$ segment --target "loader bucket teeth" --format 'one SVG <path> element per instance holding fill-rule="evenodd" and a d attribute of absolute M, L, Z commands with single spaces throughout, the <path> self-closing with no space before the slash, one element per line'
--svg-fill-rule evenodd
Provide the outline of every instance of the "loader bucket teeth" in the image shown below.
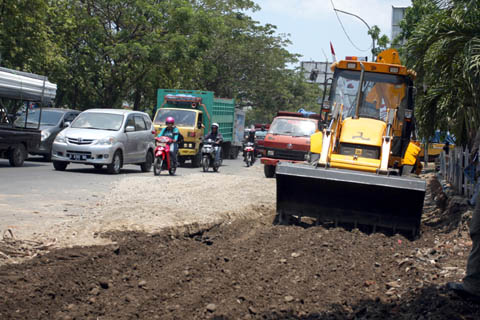
<path fill-rule="evenodd" d="M 369 225 L 376 231 L 378 227 L 407 232 L 415 237 L 419 232 L 426 185 L 425 181 L 416 178 L 380 175 L 357 171 L 315 167 L 304 164 L 297 164 L 279 163 L 276 170 L 277 200 L 277 211 L 280 221 L 288 221 L 290 216 L 306 216 L 317 219 L 317 223 L 329 221 L 337 223 L 346 223 L 354 225 Z"/>

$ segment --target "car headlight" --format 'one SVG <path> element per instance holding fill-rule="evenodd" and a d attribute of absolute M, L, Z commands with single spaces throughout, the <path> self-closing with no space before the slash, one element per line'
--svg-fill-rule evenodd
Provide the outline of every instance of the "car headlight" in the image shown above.
<path fill-rule="evenodd" d="M 96 141 L 96 144 L 99 145 L 111 145 L 115 143 L 115 138 L 113 137 L 109 137 L 107 138 L 103 138 Z"/>
<path fill-rule="evenodd" d="M 61 143 L 65 143 L 65 135 L 61 134 L 58 134 L 55 138 L 55 140 L 53 141 Z"/>
<path fill-rule="evenodd" d="M 51 133 L 48 131 L 42 131 L 41 134 L 41 141 L 43 141 L 47 139 L 50 135 Z"/>

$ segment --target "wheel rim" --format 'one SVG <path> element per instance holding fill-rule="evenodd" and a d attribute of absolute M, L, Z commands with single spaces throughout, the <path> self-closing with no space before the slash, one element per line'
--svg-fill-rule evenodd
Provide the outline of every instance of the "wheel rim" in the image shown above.
<path fill-rule="evenodd" d="M 117 154 L 116 153 L 114 160 L 114 169 L 116 172 L 120 170 L 121 162 L 120 156 Z"/>

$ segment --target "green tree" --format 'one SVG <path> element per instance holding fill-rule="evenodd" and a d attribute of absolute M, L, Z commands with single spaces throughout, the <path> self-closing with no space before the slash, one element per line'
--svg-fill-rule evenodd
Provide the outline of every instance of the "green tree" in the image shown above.
<path fill-rule="evenodd" d="M 376 44 L 376 46 L 372 49 L 372 53 L 375 57 L 376 56 L 381 52 L 386 49 L 387 49 L 390 42 L 389 37 L 384 34 L 380 36 L 381 30 L 376 24 L 369 29 L 368 34 L 372 37 Z"/>
<path fill-rule="evenodd" d="M 246 14 L 250 10 L 259 10 L 258 6 L 251 0 L 171 0 L 167 1 L 149 0 L 17 0 L 6 0 L 1 3 L 2 17 L 0 35 L 0 50 L 5 66 L 48 75 L 50 80 L 58 84 L 56 104 L 81 109 L 96 107 L 105 108 L 119 108 L 124 100 L 133 104 L 134 109 L 149 110 L 156 102 L 156 88 L 197 89 L 214 91 L 217 96 L 236 98 L 241 106 L 250 106 L 261 114 L 272 114 L 280 108 L 293 108 L 314 100 L 316 89 L 306 84 L 298 71 L 289 70 L 287 66 L 296 63 L 298 56 L 285 49 L 289 43 L 287 35 L 278 35 L 274 25 L 261 25 Z"/>
<path fill-rule="evenodd" d="M 408 66 L 416 70 L 418 74 L 417 84 L 419 88 L 416 106 L 416 115 L 421 134 L 425 137 L 431 136 L 436 129 L 453 130 L 460 143 L 466 143 L 480 124 L 480 26 L 478 22 L 480 18 L 480 5 L 479 1 L 463 0 L 446 1 L 426 0 L 418 0 L 413 2 L 413 7 L 406 12 L 405 20 L 414 23 L 404 31 L 407 40 L 404 52 L 404 57 Z"/>

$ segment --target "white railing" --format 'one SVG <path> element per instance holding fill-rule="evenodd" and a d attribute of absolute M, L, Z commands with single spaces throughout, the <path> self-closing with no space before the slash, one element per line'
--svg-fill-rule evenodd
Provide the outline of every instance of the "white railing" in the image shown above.
<path fill-rule="evenodd" d="M 469 199 L 473 194 L 475 183 L 474 179 L 475 177 L 475 167 L 472 163 L 471 165 L 470 152 L 467 146 L 464 151 L 462 147 L 456 147 L 450 150 L 449 155 L 446 155 L 444 151 L 440 154 L 439 158 L 440 166 L 439 171 L 441 178 L 450 184 L 457 194 L 466 196 Z"/>

